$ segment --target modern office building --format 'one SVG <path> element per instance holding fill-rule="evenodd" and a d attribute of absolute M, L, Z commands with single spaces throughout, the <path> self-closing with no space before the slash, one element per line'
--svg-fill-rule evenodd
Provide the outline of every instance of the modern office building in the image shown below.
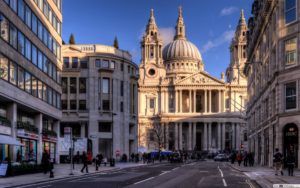
<path fill-rule="evenodd" d="M 150 18 L 147 25 L 146 30 L 141 42 L 141 49 L 142 59 L 139 68 L 139 109 L 138 114 L 139 132 L 138 136 L 140 151 L 145 150 L 200 150 L 204 151 L 229 150 L 241 150 L 248 139 L 245 127 L 244 112 L 247 97 L 246 84 L 246 78 L 242 71 L 246 58 L 245 50 L 247 25 L 242 11 L 231 47 L 231 62 L 226 72 L 227 78 L 225 82 L 225 76 L 222 72 L 221 79 L 217 79 L 205 71 L 202 57 L 197 47 L 187 39 L 184 21 L 180 7 L 176 28 L 175 26 L 176 34 L 173 41 L 164 47 L 155 20 L 153 10 L 151 10 Z"/>
<path fill-rule="evenodd" d="M 255 161 L 259 164 L 273 167 L 273 155 L 277 147 L 285 156 L 292 151 L 296 156 L 296 165 L 299 169 L 300 155 L 299 156 L 300 128 L 300 94 L 299 89 L 300 85 L 299 42 L 299 30 L 300 3 L 296 0 L 254 0 L 252 7 L 252 16 L 248 22 L 249 33 L 248 34 L 248 44 L 247 48 L 248 56 L 248 61 L 244 70 L 245 73 L 248 77 L 248 91 L 249 101 L 247 111 L 247 120 L 249 132 L 249 150 L 255 153 Z"/>
<path fill-rule="evenodd" d="M 127 155 L 137 151 L 137 75 L 137 65 L 132 61 L 132 57 L 127 51 L 121 50 L 111 46 L 99 45 L 64 45 L 62 53 L 64 66 L 62 76 L 62 109 L 63 115 L 60 127 L 60 135 L 63 136 L 65 127 L 71 127 L 73 135 L 76 139 L 75 146 L 75 154 L 78 150 L 81 155 L 83 151 L 90 152 L 95 156 L 100 153 L 109 159 L 112 155 L 118 159 L 123 154 Z M 69 147 L 67 142 L 61 137 L 60 144 L 61 142 L 60 154 L 62 159 L 67 155 Z"/>
<path fill-rule="evenodd" d="M 57 136 L 61 114 L 60 105 L 61 97 L 60 74 L 62 69 L 61 54 L 61 47 L 62 43 L 61 34 L 62 15 L 61 10 L 61 0 L 1 0 L 0 3 L 0 102 L 0 161 L 9 158 L 13 161 L 32 162 L 40 163 L 43 150 L 48 151 L 52 159 L 58 160 L 57 146 Z"/>

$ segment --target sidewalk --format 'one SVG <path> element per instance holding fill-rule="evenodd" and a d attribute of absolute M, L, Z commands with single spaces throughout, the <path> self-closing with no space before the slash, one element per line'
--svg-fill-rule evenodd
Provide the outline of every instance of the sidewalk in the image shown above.
<path fill-rule="evenodd" d="M 248 167 L 244 167 L 242 163 L 240 167 L 236 162 L 233 166 L 230 162 L 230 166 L 236 170 L 240 171 L 246 174 L 251 180 L 255 180 L 262 188 L 273 188 L 273 184 L 300 184 L 300 170 L 296 169 L 294 171 L 294 176 L 288 176 L 288 172 L 287 169 L 284 169 L 284 176 L 279 175 L 275 177 L 275 173 L 273 168 L 260 166 Z"/>
<path fill-rule="evenodd" d="M 70 169 L 70 164 L 58 164 L 54 166 L 54 178 L 49 178 L 49 172 L 46 174 L 41 173 L 31 174 L 22 175 L 10 177 L 0 177 L 0 188 L 5 187 L 17 186 L 35 183 L 44 182 L 55 180 L 70 178 L 74 177 L 78 177 L 86 175 L 88 173 L 81 173 L 80 171 L 83 165 L 81 164 L 75 164 L 75 169 L 74 167 L 73 174 L 75 175 L 70 175 L 71 170 Z M 89 175 L 109 171 L 117 170 L 125 168 L 142 166 L 147 165 L 140 162 L 141 163 L 133 163 L 130 162 L 126 163 L 116 163 L 116 167 L 111 167 L 110 168 L 109 163 L 105 168 L 103 164 L 99 167 L 99 171 L 96 171 L 94 163 L 93 165 L 88 165 Z"/>

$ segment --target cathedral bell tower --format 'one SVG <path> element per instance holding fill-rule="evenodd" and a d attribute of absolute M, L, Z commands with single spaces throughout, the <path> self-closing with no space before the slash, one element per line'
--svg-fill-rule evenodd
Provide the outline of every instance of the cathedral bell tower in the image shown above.
<path fill-rule="evenodd" d="M 240 17 L 235 33 L 234 37 L 231 43 L 230 50 L 230 64 L 226 71 L 227 81 L 230 83 L 243 84 L 247 84 L 247 80 L 243 72 L 244 67 L 247 60 L 246 48 L 247 40 L 246 33 L 247 35 L 247 30 L 248 30 L 246 21 L 244 16 L 244 12 L 245 11 L 241 10 Z"/>
<path fill-rule="evenodd" d="M 140 77 L 140 81 L 142 81 L 142 83 L 148 83 L 157 85 L 159 82 L 160 78 L 165 76 L 165 70 L 163 62 L 162 52 L 162 48 L 163 44 L 161 38 L 160 39 L 158 28 L 155 21 L 153 8 L 152 10 L 151 8 L 150 17 L 144 35 L 141 42 L 141 63 L 139 69 Z"/>

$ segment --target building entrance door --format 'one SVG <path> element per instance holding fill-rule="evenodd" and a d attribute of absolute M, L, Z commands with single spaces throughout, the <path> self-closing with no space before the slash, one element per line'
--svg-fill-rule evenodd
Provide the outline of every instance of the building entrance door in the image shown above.
<path fill-rule="evenodd" d="M 286 158 L 289 152 L 292 151 L 293 151 L 294 154 L 296 159 L 296 167 L 298 167 L 298 142 L 299 132 L 297 126 L 294 124 L 287 124 L 284 129 L 283 132 L 284 137 L 283 135 L 284 157 Z"/>
<path fill-rule="evenodd" d="M 201 136 L 201 132 L 197 132 L 196 135 L 196 150 L 201 150 L 202 142 L 201 141 L 202 137 Z"/>

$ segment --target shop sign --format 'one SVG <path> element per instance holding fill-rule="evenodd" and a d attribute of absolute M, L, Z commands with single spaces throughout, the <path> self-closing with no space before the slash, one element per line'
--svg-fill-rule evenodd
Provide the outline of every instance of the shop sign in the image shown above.
<path fill-rule="evenodd" d="M 0 129 L 0 134 L 12 135 L 11 134 L 11 128 L 9 127 L 3 126 L 2 127 L 0 123 L 1 128 Z"/>
<path fill-rule="evenodd" d="M 0 166 L 0 176 L 5 176 L 7 171 L 8 165 L 7 163 L 1 163 Z"/>
<path fill-rule="evenodd" d="M 43 141 L 53 142 L 57 142 L 57 138 L 56 137 L 52 137 L 44 136 L 42 137 Z"/>
<path fill-rule="evenodd" d="M 37 134 L 25 132 L 25 130 L 23 129 L 18 129 L 17 132 L 17 136 L 20 137 L 32 139 L 36 139 L 37 140 L 38 139 L 38 135 Z"/>

